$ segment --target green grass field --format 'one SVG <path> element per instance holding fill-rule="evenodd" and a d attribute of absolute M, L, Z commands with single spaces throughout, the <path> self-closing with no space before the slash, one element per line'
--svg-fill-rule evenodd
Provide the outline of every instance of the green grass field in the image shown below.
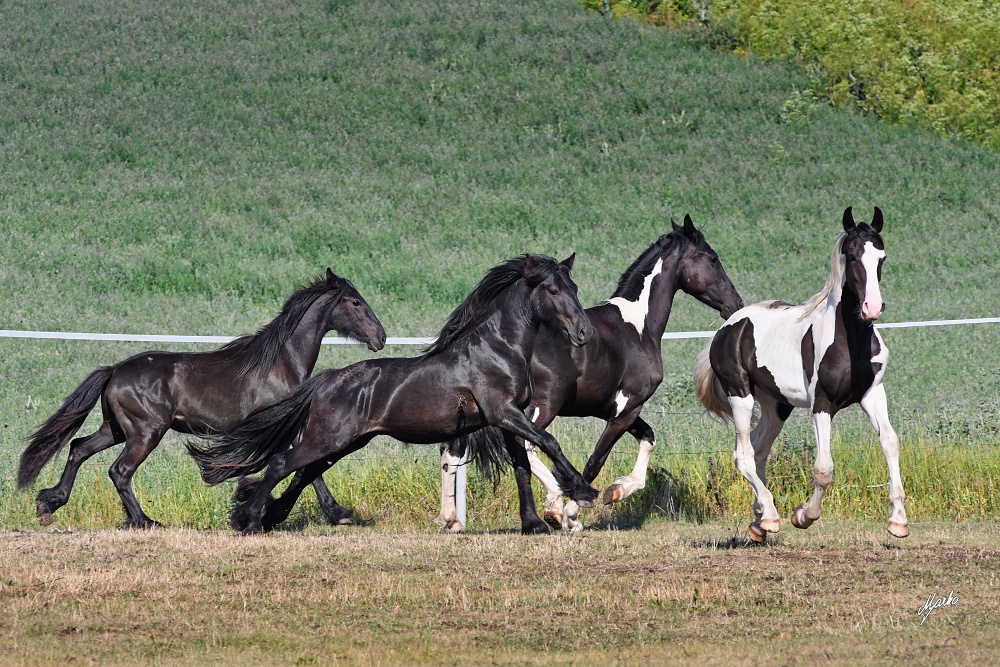
<path fill-rule="evenodd" d="M 519 253 L 578 254 L 575 274 L 585 306 L 609 296 L 622 270 L 675 219 L 689 212 L 705 232 L 747 302 L 770 298 L 801 302 L 824 285 L 842 210 L 851 204 L 861 220 L 878 204 L 885 213 L 887 322 L 1000 315 L 1000 156 L 982 148 L 829 108 L 795 103 L 807 82 L 794 66 L 700 50 L 672 33 L 599 17 L 566 0 L 514 6 L 493 3 L 225 2 L 193 3 L 98 2 L 83 4 L 5 2 L 0 37 L 0 124 L 1 328 L 232 335 L 250 332 L 271 318 L 291 291 L 328 266 L 355 282 L 393 336 L 430 335 L 490 266 Z M 914 519 L 995 518 L 1000 459 L 1000 324 L 884 332 L 892 353 L 887 383 L 892 417 L 904 441 L 903 475 Z M 592 525 L 634 524 L 649 516 L 748 516 L 748 495 L 729 461 L 729 431 L 703 418 L 689 382 L 699 342 L 666 342 L 666 381 L 646 411 L 660 435 L 656 484 L 627 507 L 593 513 Z M 0 527 L 33 526 L 32 495 L 13 492 L 13 473 L 25 438 L 92 369 L 146 349 L 141 344 L 0 340 Z M 436 513 L 437 485 L 433 450 L 383 444 L 336 475 L 337 492 L 367 520 L 422 525 Z M 885 519 L 884 463 L 856 407 L 834 423 L 835 489 L 826 506 L 834 516 Z M 137 477 L 141 495 L 155 517 L 191 526 L 225 526 L 226 489 L 206 490 L 172 440 Z M 104 457 L 85 468 L 72 503 L 59 514 L 63 526 L 110 526 L 120 520 Z M 781 509 L 798 503 L 809 488 L 810 425 L 795 417 L 774 483 L 785 486 Z M 513 523 L 512 495 L 475 487 L 473 505 L 478 525 L 504 527 Z M 668 330 L 710 329 L 720 322 L 705 306 L 679 294 Z M 563 422 L 555 430 L 579 465 L 599 432 L 596 424 Z M 340 366 L 367 355 L 356 348 L 323 349 L 319 366 Z M 625 440 L 604 481 L 630 466 L 635 444 Z M 414 348 L 393 348 L 382 354 L 412 355 Z M 60 460 L 38 482 L 53 482 Z"/>

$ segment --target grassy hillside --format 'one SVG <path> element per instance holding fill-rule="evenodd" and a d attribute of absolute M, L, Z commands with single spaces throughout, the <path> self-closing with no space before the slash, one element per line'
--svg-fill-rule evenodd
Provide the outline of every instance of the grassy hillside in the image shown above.
<path fill-rule="evenodd" d="M 336 1 L 245 3 L 5 2 L 0 32 L 0 289 L 4 297 L 0 328 L 232 335 L 252 331 L 274 315 L 287 294 L 327 266 L 350 278 L 374 306 L 390 336 L 430 335 L 490 266 L 521 252 L 578 253 L 576 277 L 585 305 L 608 297 L 621 271 L 675 219 L 689 212 L 718 252 L 745 300 L 803 300 L 823 286 L 843 207 L 851 204 L 863 220 L 876 204 L 885 211 L 888 255 L 883 282 L 888 321 L 1000 315 L 1000 156 L 964 143 L 812 104 L 793 95 L 809 83 L 793 67 L 696 49 L 672 34 L 594 15 L 573 2 L 552 0 L 527 6 L 474 1 L 426 3 Z M 1000 405 L 1000 326 L 891 332 L 890 405 L 901 432 L 950 443 L 995 443 Z M 0 345 L 0 459 L 12 463 L 28 434 L 93 367 L 144 349 L 139 345 L 1 340 Z M 688 381 L 699 343 L 668 343 L 667 381 L 654 403 L 663 413 L 651 420 L 693 446 L 726 448 L 729 435 L 704 427 Z M 710 329 L 719 319 L 702 305 L 680 294 L 669 329 Z M 355 348 L 323 351 L 321 365 L 339 365 L 366 355 Z"/>

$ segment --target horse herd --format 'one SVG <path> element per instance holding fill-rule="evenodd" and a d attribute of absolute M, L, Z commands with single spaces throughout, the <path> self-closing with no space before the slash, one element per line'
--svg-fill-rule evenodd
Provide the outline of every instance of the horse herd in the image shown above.
<path fill-rule="evenodd" d="M 856 222 L 848 207 L 832 252 L 830 277 L 823 290 L 801 306 L 772 301 L 745 306 L 718 258 L 689 216 L 649 246 L 624 272 L 611 298 L 584 310 L 570 275 L 574 260 L 526 254 L 492 268 L 444 324 L 434 343 L 414 358 L 376 358 L 311 376 L 324 334 L 335 330 L 378 351 L 386 344 L 385 329 L 351 282 L 330 272 L 291 295 L 278 316 L 255 333 L 206 353 L 145 352 L 92 372 L 30 438 L 18 469 L 18 486 L 24 490 L 79 429 L 99 399 L 104 422 L 93 434 L 73 439 L 59 483 L 37 493 L 36 511 L 44 525 L 68 501 L 79 466 L 96 453 L 122 442 L 126 444 L 108 472 L 123 502 L 128 527 L 143 528 L 160 525 L 146 515 L 132 491 L 131 478 L 169 429 L 193 436 L 186 446 L 209 484 L 239 477 L 231 523 L 242 533 L 267 532 L 287 517 L 303 488 L 312 483 L 328 522 L 350 524 L 352 512 L 338 504 L 322 480 L 325 471 L 381 434 L 412 443 L 441 443 L 443 489 L 467 452 L 489 475 L 513 465 L 523 533 L 549 533 L 551 527 L 580 531 L 579 508 L 592 506 L 599 492 L 591 486 L 615 444 L 627 430 L 640 444 L 633 472 L 616 480 L 603 494 L 604 503 L 618 502 L 643 487 L 656 435 L 639 413 L 662 380 L 661 340 L 678 289 L 718 311 L 726 321 L 697 358 L 696 392 L 707 410 L 732 422 L 736 431 L 734 461 L 754 491 L 753 518 L 746 535 L 758 543 L 780 528 L 780 519 L 766 484 L 766 465 L 771 446 L 794 406 L 811 410 L 817 442 L 813 497 L 790 517 L 794 527 L 806 528 L 819 518 L 824 491 L 831 481 L 830 422 L 837 411 L 858 402 L 875 426 L 889 468 L 891 513 L 887 530 L 899 538 L 908 534 L 898 462 L 899 443 L 888 417 L 882 381 L 889 353 L 873 324 L 884 310 L 879 287 L 884 253 L 882 213 L 876 206 L 872 222 Z M 572 466 L 545 428 L 558 416 L 599 417 L 607 424 L 581 474 Z M 449 530 L 464 529 L 455 519 L 454 496 L 443 491 L 440 521 Z M 547 490 L 543 518 L 538 515 L 530 486 L 533 473 Z M 277 498 L 271 495 L 276 485 L 291 474 L 291 482 Z M 536 446 L 552 460 L 551 472 L 536 456 Z M 755 401 L 760 405 L 760 420 L 751 428 Z"/>

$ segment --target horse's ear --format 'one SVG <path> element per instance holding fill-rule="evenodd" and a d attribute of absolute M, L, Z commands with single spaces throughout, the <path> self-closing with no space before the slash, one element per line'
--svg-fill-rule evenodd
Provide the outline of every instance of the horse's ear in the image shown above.
<path fill-rule="evenodd" d="M 849 232 L 856 228 L 856 223 L 853 216 L 852 207 L 850 206 L 845 209 L 842 222 L 843 226 L 845 232 Z"/>
<path fill-rule="evenodd" d="M 688 237 L 692 237 L 695 235 L 696 229 L 691 218 L 689 214 L 686 214 L 684 220 L 683 228 L 684 232 Z"/>
<path fill-rule="evenodd" d="M 332 272 L 331 268 L 328 267 L 326 273 L 326 278 L 328 285 L 332 288 L 338 286 L 342 279 Z"/>
<path fill-rule="evenodd" d="M 671 217 L 671 223 L 673 231 L 677 231 L 677 230 L 681 229 L 681 226 L 677 225 L 677 223 Z"/>
<path fill-rule="evenodd" d="M 564 265 L 567 269 L 572 270 L 575 260 L 575 252 L 568 257 L 559 264 Z"/>
<path fill-rule="evenodd" d="M 875 206 L 873 218 L 871 223 L 876 232 L 880 233 L 883 227 L 883 217 L 882 212 L 878 206 Z"/>

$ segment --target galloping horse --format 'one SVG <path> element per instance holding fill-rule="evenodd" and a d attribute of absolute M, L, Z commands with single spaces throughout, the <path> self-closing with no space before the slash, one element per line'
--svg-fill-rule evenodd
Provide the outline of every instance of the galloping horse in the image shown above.
<path fill-rule="evenodd" d="M 419 357 L 363 361 L 343 369 L 324 371 L 277 403 L 251 413 L 245 421 L 223 433 L 211 434 L 207 448 L 193 442 L 187 444 L 208 484 L 266 469 L 264 476 L 253 482 L 248 498 L 232 515 L 232 527 L 245 533 L 263 532 L 285 519 L 302 488 L 344 456 L 364 447 L 376 435 L 384 434 L 410 443 L 438 443 L 493 424 L 504 430 L 506 447 L 520 479 L 531 480 L 525 448 L 514 439 L 519 436 L 538 445 L 554 460 L 558 482 L 581 505 L 590 506 L 598 494 L 567 461 L 555 438 L 531 422 L 523 412 L 531 398 L 530 360 L 540 325 L 558 326 L 574 345 L 584 345 L 591 336 L 591 324 L 576 295 L 576 286 L 569 277 L 573 256 L 560 263 L 546 256 L 525 255 L 492 268 L 465 301 L 450 315 L 436 341 Z M 520 493 L 522 530 L 527 533 L 549 532 L 545 523 L 537 516 L 531 494 Z M 278 482 L 293 472 L 297 473 L 279 500 L 272 499 L 271 492 Z"/>
<path fill-rule="evenodd" d="M 611 298 L 585 311 L 594 326 L 594 338 L 585 346 L 572 348 L 562 332 L 543 327 L 530 362 L 535 387 L 526 413 L 539 428 L 546 428 L 556 416 L 597 417 L 608 422 L 582 474 L 589 483 L 597 477 L 614 445 L 627 430 L 639 441 L 638 459 L 630 475 L 618 478 L 604 493 L 604 503 L 620 501 L 645 486 L 646 469 L 655 444 L 653 429 L 639 416 L 643 406 L 663 380 L 661 341 L 678 288 L 728 317 L 743 304 L 714 251 L 687 214 L 682 227 L 671 221 L 673 229 L 648 247 L 626 270 Z M 529 445 L 528 449 L 532 472 L 541 480 L 547 491 L 544 519 L 555 528 L 582 529 L 576 504 L 570 501 L 563 514 L 562 491 L 554 478 Z M 491 428 L 442 445 L 442 489 L 453 489 L 455 471 L 471 440 L 499 435 Z M 465 529 L 455 518 L 454 495 L 443 491 L 440 521 L 446 529 L 455 532 Z"/>
<path fill-rule="evenodd" d="M 886 253 L 881 235 L 883 215 L 877 206 L 871 223 L 855 223 L 850 206 L 843 212 L 843 230 L 833 247 L 830 277 L 824 289 L 803 305 L 795 306 L 773 300 L 748 306 L 731 316 L 699 355 L 695 376 L 697 394 L 708 411 L 733 421 L 736 433 L 734 459 L 737 467 L 753 488 L 755 518 L 747 530 L 750 540 L 764 543 L 767 533 L 778 533 L 781 522 L 771 493 L 766 486 L 766 463 L 772 444 L 794 407 L 810 408 L 817 442 L 813 495 L 805 505 L 795 509 L 790 521 L 797 528 L 807 528 L 820 517 L 823 493 L 832 480 L 833 464 L 830 449 L 830 429 L 832 417 L 843 408 L 859 402 L 875 428 L 889 469 L 891 510 L 888 532 L 901 539 L 909 534 L 898 462 L 899 440 L 889 421 L 885 391 L 882 383 L 889 352 L 873 324 L 885 310 L 879 284 Z M 750 428 L 755 398 L 761 407 L 760 420 L 751 433 Z"/>
<path fill-rule="evenodd" d="M 169 429 L 195 435 L 224 428 L 237 422 L 259 406 L 269 404 L 305 380 L 313 370 L 324 334 L 332 330 L 366 343 L 372 352 L 383 348 L 386 331 L 353 284 L 327 269 L 327 274 L 289 297 L 280 314 L 254 335 L 241 337 L 214 351 L 196 353 L 144 352 L 111 366 L 98 368 L 66 399 L 61 407 L 33 434 L 20 460 L 18 488 L 26 488 L 82 425 L 100 397 L 104 422 L 94 434 L 73 440 L 65 468 L 57 486 L 38 492 L 36 503 L 37 514 L 45 524 L 52 522 L 51 514 L 68 501 L 79 466 L 94 454 L 124 441 L 127 445 L 108 471 L 125 506 L 127 527 L 145 528 L 160 525 L 145 514 L 132 491 L 130 479 Z M 328 519 L 334 523 L 350 523 L 350 511 L 338 505 L 320 477 L 314 486 Z"/>

